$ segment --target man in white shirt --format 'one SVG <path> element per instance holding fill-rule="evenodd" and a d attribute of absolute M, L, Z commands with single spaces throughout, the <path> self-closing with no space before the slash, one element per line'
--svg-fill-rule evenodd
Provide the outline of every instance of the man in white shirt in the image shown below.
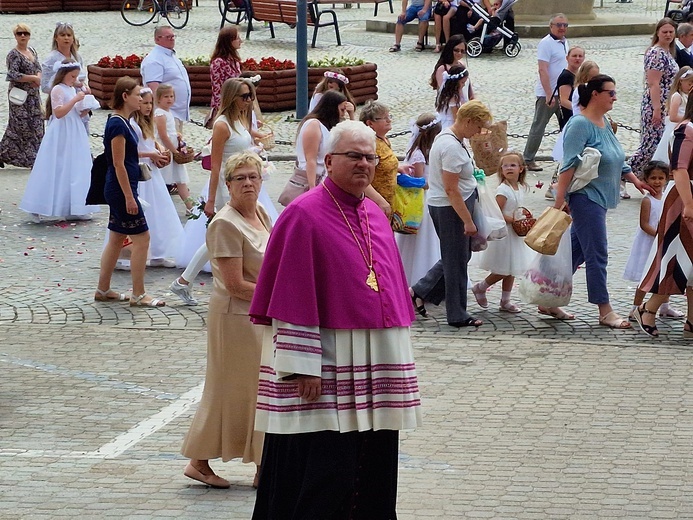
<path fill-rule="evenodd" d="M 569 25 L 565 14 L 559 13 L 552 16 L 550 20 L 550 33 L 540 41 L 537 49 L 538 59 L 538 81 L 535 89 L 536 99 L 534 116 L 523 155 L 529 171 L 539 171 L 543 170 L 535 163 L 535 157 L 542 140 L 546 126 L 552 115 L 557 115 L 560 106 L 554 94 L 558 77 L 567 65 L 566 57 L 569 46 L 565 36 Z"/>
<path fill-rule="evenodd" d="M 169 111 L 175 116 L 179 132 L 183 122 L 189 120 L 189 108 L 191 96 L 191 89 L 187 72 L 181 61 L 176 55 L 174 48 L 175 44 L 175 35 L 171 27 L 165 26 L 158 26 L 154 32 L 155 48 L 142 60 L 141 69 L 143 83 L 155 92 L 160 83 L 172 84 L 175 94 L 175 102 Z"/>

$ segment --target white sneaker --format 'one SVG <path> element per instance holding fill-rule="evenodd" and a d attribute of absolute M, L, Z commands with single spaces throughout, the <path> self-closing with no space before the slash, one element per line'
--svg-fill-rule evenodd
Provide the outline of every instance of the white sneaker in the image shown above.
<path fill-rule="evenodd" d="M 152 259 L 147 261 L 147 265 L 151 267 L 159 267 L 172 268 L 176 267 L 176 262 L 170 259 L 162 258 Z"/>
<path fill-rule="evenodd" d="M 178 278 L 172 282 L 170 287 L 171 291 L 175 294 L 182 300 L 185 305 L 192 306 L 198 306 L 198 301 L 192 296 L 189 285 L 182 284 L 178 282 Z"/>
<path fill-rule="evenodd" d="M 128 260 L 118 259 L 116 263 L 115 269 L 117 270 L 130 271 L 130 261 Z"/>

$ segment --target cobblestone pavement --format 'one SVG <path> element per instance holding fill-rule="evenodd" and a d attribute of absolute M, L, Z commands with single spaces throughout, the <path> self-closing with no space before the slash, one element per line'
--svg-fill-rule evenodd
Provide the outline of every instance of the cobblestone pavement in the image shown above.
<path fill-rule="evenodd" d="M 445 325 L 443 309 L 431 308 L 431 318 L 416 321 L 413 332 L 424 410 L 424 427 L 402 435 L 399 518 L 693 518 L 691 437 L 692 348 L 681 340 L 681 321 L 659 322 L 663 337 L 654 342 L 634 331 L 614 331 L 597 325 L 596 308 L 586 303 L 584 276 L 578 272 L 570 310 L 579 316 L 573 323 L 540 318 L 528 305 L 519 316 L 494 311 L 500 289 L 490 292 L 490 310 L 472 309 L 486 324 L 477 330 L 456 330 Z M 195 292 L 203 304 L 198 307 L 183 307 L 166 288 L 178 270 L 157 268 L 146 271 L 150 293 L 168 300 L 167 308 L 131 310 L 127 305 L 92 302 L 106 220 L 103 211 L 91 222 L 33 225 L 17 208 L 29 171 L 7 168 L 0 172 L 0 367 L 0 518 L 248 518 L 255 498 L 250 485 L 254 469 L 235 462 L 213 466 L 233 483 L 231 490 L 213 490 L 193 484 L 181 474 L 185 461 L 178 453 L 202 388 L 205 363 L 205 315 L 211 277 L 203 274 L 196 281 Z M 434 96 L 425 83 L 436 56 L 412 51 L 414 41 L 408 37 L 400 54 L 387 53 L 392 36 L 362 32 L 372 7 L 347 10 L 337 6 L 345 45 L 335 48 L 329 31 L 322 32 L 312 56 L 349 54 L 379 63 L 382 100 L 392 107 L 395 131 L 406 129 L 409 118 L 431 108 Z M 477 91 L 499 118 L 508 118 L 511 132 L 526 133 L 531 116 L 536 40 L 523 40 L 523 53 L 513 61 L 498 54 L 469 62 Z M 117 13 L 70 13 L 29 16 L 2 15 L 6 29 L 21 18 L 33 26 L 33 45 L 45 56 L 55 19 L 73 22 L 87 63 L 106 54 L 144 52 L 150 47 L 151 29 L 126 27 Z M 647 36 L 578 41 L 618 82 L 617 120 L 637 127 L 642 78 L 641 65 Z M 617 311 L 627 313 L 634 287 L 620 278 L 637 223 L 639 195 L 609 213 L 610 289 Z M 203 0 L 177 41 L 180 55 L 193 56 L 211 51 L 217 22 L 216 1 Z M 292 57 L 291 29 L 280 27 L 274 42 L 262 28 L 242 47 L 243 56 Z M 539 212 L 547 204 L 535 183 L 548 181 L 554 167 L 545 161 L 545 170 L 530 180 L 529 208 Z M 266 115 L 280 137 L 291 140 L 296 126 L 283 113 Z M 604 9 L 656 17 L 643 0 L 609 6 Z M 274 201 L 289 174 L 290 162 L 278 162 L 279 172 L 267 185 Z M 189 125 L 189 143 L 204 143 L 208 131 Z M 198 191 L 206 180 L 196 164 L 190 168 L 193 187 Z M 633 151 L 638 135 L 620 130 L 625 149 Z M 129 273 L 116 272 L 113 287 L 129 288 Z M 106 114 L 97 113 L 91 131 L 101 132 Z M 0 41 L 0 55 L 11 46 L 9 30 Z M 398 153 L 405 152 L 406 136 L 392 140 Z M 541 152 L 548 156 L 553 142 L 547 138 Z M 291 154 L 291 147 L 278 147 L 277 154 Z M 195 108 L 194 118 L 201 120 L 204 110 Z M 5 122 L 7 107 L 2 105 L 0 119 Z M 683 298 L 675 298 L 674 305 L 684 308 Z M 98 139 L 91 140 L 95 152 L 101 147 Z M 484 274 L 472 268 L 473 280 Z M 391 17 L 381 5 L 381 17 Z"/>

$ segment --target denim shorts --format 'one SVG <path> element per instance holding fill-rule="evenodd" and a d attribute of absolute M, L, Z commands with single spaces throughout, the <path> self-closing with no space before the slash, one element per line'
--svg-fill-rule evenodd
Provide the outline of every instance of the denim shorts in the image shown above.
<path fill-rule="evenodd" d="M 424 7 L 422 6 L 409 5 L 406 12 L 404 21 L 397 20 L 399 24 L 405 24 L 419 17 L 419 22 L 426 22 L 430 20 L 432 9 L 431 11 L 430 7 L 427 13 L 420 17 L 418 15 L 419 11 Z"/>

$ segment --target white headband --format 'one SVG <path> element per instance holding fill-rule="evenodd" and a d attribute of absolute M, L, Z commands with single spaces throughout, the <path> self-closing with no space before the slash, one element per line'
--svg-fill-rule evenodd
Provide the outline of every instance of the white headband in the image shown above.
<path fill-rule="evenodd" d="M 140 94 L 141 96 L 152 93 L 152 89 L 147 87 L 142 87 L 140 90 Z"/>
<path fill-rule="evenodd" d="M 330 79 L 335 79 L 340 81 L 345 84 L 345 85 L 349 83 L 349 79 L 345 76 L 335 72 L 327 71 L 324 73 L 324 77 Z"/>
<path fill-rule="evenodd" d="M 254 84 L 256 84 L 260 82 L 262 78 L 262 76 L 258 74 L 256 75 L 248 78 L 244 78 L 249 80 Z"/>
<path fill-rule="evenodd" d="M 441 123 L 441 121 L 437 115 L 431 122 L 420 127 L 418 127 L 422 130 L 427 130 L 431 128 L 436 125 Z"/>
<path fill-rule="evenodd" d="M 63 63 L 58 61 L 57 63 L 56 61 L 53 67 L 53 71 L 56 72 L 60 69 L 63 68 L 69 68 L 80 69 L 81 67 L 79 63 L 77 62 Z"/>

